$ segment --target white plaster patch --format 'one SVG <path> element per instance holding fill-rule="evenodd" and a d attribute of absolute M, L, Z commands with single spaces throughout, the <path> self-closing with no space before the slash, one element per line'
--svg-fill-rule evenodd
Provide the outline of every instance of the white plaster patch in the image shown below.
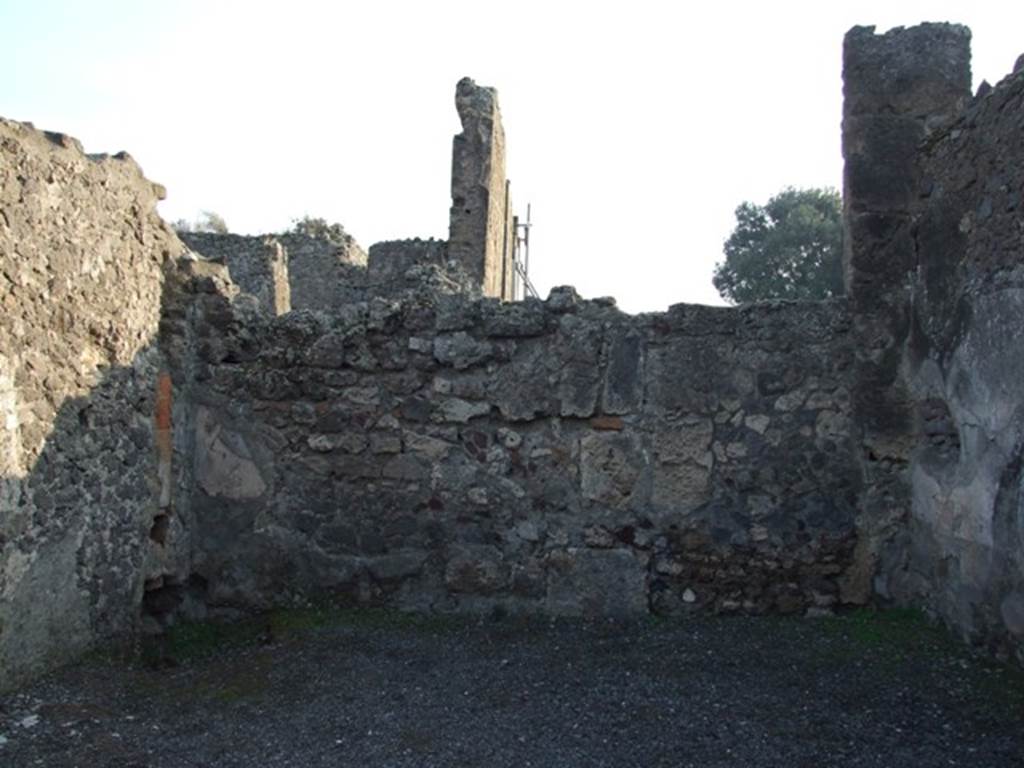
<path fill-rule="evenodd" d="M 7 357 L 0 355 L 0 476 L 8 478 L 23 477 L 21 456 L 20 421 L 18 411 L 18 394 L 14 379 L 14 366 Z"/>
<path fill-rule="evenodd" d="M 234 499 L 250 499 L 259 497 L 268 489 L 253 459 L 239 453 L 248 452 L 246 438 L 240 434 L 227 431 L 212 416 L 206 408 L 199 408 L 196 415 L 196 478 L 198 483 L 208 495 Z"/>
<path fill-rule="evenodd" d="M 3 568 L 3 577 L 0 581 L 4 586 L 0 596 L 5 601 L 13 599 L 15 591 L 18 587 L 22 579 L 30 569 L 37 556 L 37 550 L 32 550 L 27 553 L 15 548 L 11 548 Z"/>
<path fill-rule="evenodd" d="M 1024 593 L 1018 592 L 1013 592 L 1006 596 L 1001 603 L 1001 614 L 1008 630 L 1013 634 L 1018 637 L 1024 636 Z"/>

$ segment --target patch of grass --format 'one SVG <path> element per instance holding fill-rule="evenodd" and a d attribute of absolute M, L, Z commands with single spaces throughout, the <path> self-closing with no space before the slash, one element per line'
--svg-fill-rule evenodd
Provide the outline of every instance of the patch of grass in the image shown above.
<path fill-rule="evenodd" d="M 812 631 L 806 639 L 809 662 L 826 669 L 838 665 L 855 664 L 869 670 L 880 680 L 899 671 L 909 663 L 931 663 L 943 655 L 959 653 L 959 645 L 943 627 L 931 621 L 925 613 L 914 609 L 883 609 L 864 607 L 837 615 L 812 620 L 808 626 Z"/>
<path fill-rule="evenodd" d="M 270 687 L 269 672 L 269 664 L 264 660 L 257 659 L 248 663 L 244 666 L 234 668 L 206 682 L 205 689 L 197 692 L 222 704 L 230 704 L 263 696 Z"/>
<path fill-rule="evenodd" d="M 224 647 L 237 646 L 253 644 L 259 637 L 262 628 L 257 620 L 246 620 L 235 623 L 199 622 L 180 623 L 169 630 L 166 637 L 166 652 L 174 658 L 184 660 L 206 656 Z"/>
<path fill-rule="evenodd" d="M 822 623 L 846 630 L 852 637 L 862 642 L 876 644 L 894 633 L 904 638 L 909 629 L 927 626 L 928 622 L 926 615 L 916 609 L 898 608 L 884 610 L 861 606 L 846 614 L 824 618 Z"/>
<path fill-rule="evenodd" d="M 462 617 L 442 614 L 419 614 L 378 607 L 360 607 L 345 609 L 334 609 L 334 626 L 370 630 L 381 629 L 396 630 L 407 629 L 430 630 L 447 629 L 462 621 Z"/>
<path fill-rule="evenodd" d="M 998 718 L 1008 718 L 1024 722 L 1024 670 L 1014 662 L 1006 664 L 987 659 L 977 660 L 971 668 L 971 681 L 981 700 L 986 703 L 986 709 Z"/>
<path fill-rule="evenodd" d="M 232 623 L 210 622 L 179 622 L 162 635 L 143 639 L 139 654 L 139 660 L 148 667 L 159 668 L 204 658 L 226 648 L 236 648 L 256 644 L 265 625 L 252 619 Z"/>
<path fill-rule="evenodd" d="M 205 658 L 227 649 L 247 647 L 272 642 L 279 636 L 284 637 L 315 626 L 314 620 L 301 611 L 293 615 L 287 611 L 275 611 L 263 615 L 232 622 L 212 621 L 194 621 L 180 622 L 169 628 L 163 635 L 144 639 L 140 653 L 140 660 L 146 665 L 158 668 Z"/>
<path fill-rule="evenodd" d="M 229 705 L 263 697 L 272 686 L 271 673 L 274 667 L 269 652 L 247 650 L 237 656 L 226 655 L 214 664 L 202 665 L 200 674 L 172 675 L 168 676 L 161 673 L 139 674 L 133 684 L 134 689 L 149 698 L 161 699 L 175 706 L 209 703 L 216 705 Z"/>
<path fill-rule="evenodd" d="M 137 650 L 131 642 L 124 642 L 118 641 L 106 645 L 102 645 L 92 648 L 81 655 L 71 664 L 75 666 L 81 666 L 86 667 L 120 665 L 131 662 L 136 656 Z"/>
<path fill-rule="evenodd" d="M 158 667 L 205 658 L 223 650 L 289 641 L 325 627 L 344 627 L 361 630 L 414 630 L 424 632 L 444 632 L 468 624 L 467 617 L 442 614 L 414 614 L 379 608 L 341 608 L 325 604 L 278 608 L 256 616 L 232 622 L 215 621 L 183 622 L 174 625 L 164 635 L 144 640 L 139 659 L 148 666 Z"/>
<path fill-rule="evenodd" d="M 850 613 L 820 620 L 827 640 L 819 647 L 819 661 L 823 663 L 847 662 L 856 659 L 864 660 L 866 668 L 882 679 L 891 674 L 904 674 L 908 664 L 922 674 L 935 674 L 944 687 L 961 701 L 964 708 L 998 720 L 1024 720 L 1024 670 L 1014 662 L 1002 663 L 984 655 L 978 655 L 945 627 L 918 609 L 883 609 L 861 608 Z"/>
<path fill-rule="evenodd" d="M 281 624 L 291 631 L 328 627 L 346 628 L 371 631 L 376 630 L 444 632 L 469 625 L 475 621 L 474 617 L 458 614 L 430 613 L 414 613 L 387 607 L 364 606 L 342 607 L 327 604 L 322 606 L 303 609 L 288 609 L 273 614 L 275 623 Z"/>
<path fill-rule="evenodd" d="M 265 618 L 268 630 L 272 635 L 283 637 L 300 634 L 338 623 L 342 614 L 341 609 L 317 605 L 275 609 L 266 614 Z"/>
<path fill-rule="evenodd" d="M 931 655 L 954 650 L 957 646 L 956 642 L 943 627 L 932 621 L 923 611 L 909 608 L 878 609 L 872 608 L 860 608 L 846 614 L 821 619 L 821 625 L 827 635 L 848 641 L 853 652 L 869 650 Z"/>

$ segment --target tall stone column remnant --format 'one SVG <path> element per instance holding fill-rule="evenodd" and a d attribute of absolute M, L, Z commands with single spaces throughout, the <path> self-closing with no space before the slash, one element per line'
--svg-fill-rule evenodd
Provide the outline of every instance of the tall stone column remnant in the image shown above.
<path fill-rule="evenodd" d="M 462 132 L 454 137 L 453 148 L 450 221 L 448 258 L 457 262 L 479 284 L 484 295 L 513 300 L 512 229 L 512 212 L 505 172 L 505 141 L 496 89 L 479 86 L 470 78 L 463 78 L 456 86 L 456 106 L 462 125 Z"/>
<path fill-rule="evenodd" d="M 902 557 L 906 542 L 900 541 L 909 505 L 907 468 L 914 437 L 911 396 L 904 374 L 904 353 L 911 323 L 910 284 L 918 256 L 914 242 L 913 223 L 927 192 L 920 163 L 920 147 L 927 137 L 959 114 L 970 97 L 970 31 L 962 25 L 924 24 L 909 28 L 896 28 L 879 36 L 873 27 L 855 27 L 845 36 L 843 57 L 844 101 L 842 141 L 844 160 L 845 281 L 857 333 L 855 416 L 862 429 L 862 464 L 868 491 L 862 502 L 859 567 L 846 586 L 846 599 L 861 603 L 873 590 L 886 595 L 886 584 L 872 583 L 872 575 L 893 570 L 892 560 Z"/>

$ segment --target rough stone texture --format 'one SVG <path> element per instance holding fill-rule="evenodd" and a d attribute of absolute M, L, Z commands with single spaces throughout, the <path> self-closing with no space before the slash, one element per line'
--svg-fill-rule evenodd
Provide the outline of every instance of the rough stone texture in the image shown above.
<path fill-rule="evenodd" d="M 843 118 L 845 259 L 846 292 L 852 304 L 857 336 L 857 383 L 854 389 L 856 419 L 862 432 L 862 461 L 867 490 L 862 501 L 859 568 L 843 586 L 850 597 L 865 598 L 873 592 L 872 580 L 878 569 L 889 570 L 902 550 L 910 504 L 906 470 L 913 448 L 912 397 L 903 373 L 902 351 L 910 330 L 910 280 L 916 256 L 911 227 L 920 202 L 918 193 L 923 172 L 917 151 L 921 142 L 956 115 L 970 95 L 969 47 L 970 33 L 965 27 L 946 24 L 926 24 L 876 35 L 873 27 L 854 27 L 844 41 L 844 114 Z"/>
<path fill-rule="evenodd" d="M 343 288 L 355 280 L 353 274 L 360 274 L 367 262 L 367 254 L 351 236 L 346 235 L 344 242 L 339 243 L 306 235 L 284 234 L 276 237 L 288 254 L 288 266 L 293 309 L 316 309 L 337 308 L 352 300 Z"/>
<path fill-rule="evenodd" d="M 662 314 L 629 317 L 602 302 L 566 302 L 560 290 L 548 300 L 509 305 L 429 293 L 350 305 L 342 316 L 296 312 L 277 318 L 249 314 L 228 295 L 211 294 L 191 333 L 197 338 L 192 420 L 175 422 L 204 455 L 188 504 L 193 527 L 193 582 L 206 586 L 202 600 L 217 614 L 326 594 L 358 602 L 389 603 L 417 609 L 631 615 L 648 611 L 803 611 L 836 605 L 839 579 L 850 566 L 860 479 L 852 454 L 849 388 L 853 357 L 844 303 L 767 304 L 729 310 L 682 305 Z M 621 363 L 623 339 L 636 346 L 647 365 L 630 381 Z M 601 410 L 602 393 L 619 392 L 614 415 Z"/>
<path fill-rule="evenodd" d="M 420 239 L 382 242 L 371 246 L 369 257 L 351 239 L 342 246 L 322 238 L 296 234 L 254 236 L 208 233 L 181 233 L 181 239 L 204 258 L 226 264 L 232 282 L 244 293 L 253 296 L 260 310 L 278 315 L 292 308 L 336 313 L 353 304 L 378 296 L 392 297 L 425 290 L 480 296 L 480 285 L 455 262 L 447 259 L 446 241 Z"/>
<path fill-rule="evenodd" d="M 289 255 L 278 238 L 270 235 L 255 238 L 232 234 L 180 232 L 178 237 L 192 250 L 206 257 L 222 260 L 228 268 L 231 278 L 240 290 L 254 297 L 261 310 L 273 315 L 282 314 L 291 310 L 291 291 L 289 271 Z M 309 297 L 304 295 L 303 302 L 308 303 Z"/>
<path fill-rule="evenodd" d="M 443 269 L 447 266 L 447 241 L 430 239 L 428 240 L 414 239 L 410 240 L 387 241 L 374 244 L 369 251 L 368 266 L 369 280 L 376 284 L 386 284 L 401 281 L 410 269 L 428 265 Z"/>
<path fill-rule="evenodd" d="M 255 297 L 260 307 L 272 314 L 281 314 L 291 309 L 336 310 L 351 302 L 365 299 L 367 253 L 349 236 L 342 244 L 323 238 L 292 233 L 252 236 L 212 233 L 180 233 L 181 239 L 194 251 L 207 258 L 220 261 L 227 265 L 231 278 L 242 291 Z"/>
<path fill-rule="evenodd" d="M 478 86 L 470 78 L 464 78 L 457 83 L 456 106 L 462 125 L 462 132 L 454 137 L 453 148 L 449 242 L 449 255 L 481 286 L 484 295 L 513 301 L 512 237 L 514 237 L 511 202 L 505 172 L 505 139 L 496 92 L 493 88 Z"/>
<path fill-rule="evenodd" d="M 847 37 L 844 142 L 847 152 L 847 223 L 851 250 L 848 276 L 859 336 L 856 414 L 864 434 L 867 489 L 862 514 L 867 521 L 860 546 L 873 549 L 875 593 L 911 604 L 926 605 L 975 642 L 1024 659 L 1021 606 L 1024 602 L 1024 509 L 1020 494 L 1024 448 L 1024 346 L 1019 329 L 1024 310 L 1024 253 L 1020 199 L 1024 181 L 1024 77 L 1020 72 L 970 98 L 969 33 L 963 26 L 927 25 L 878 36 L 860 28 Z"/>
<path fill-rule="evenodd" d="M 172 522 L 159 505 L 154 428 L 154 397 L 160 358 L 153 346 L 160 314 L 163 264 L 183 248 L 154 210 L 164 190 L 146 180 L 129 156 L 86 156 L 76 141 L 64 135 L 37 131 L 28 124 L 0 120 L 0 508 L 0 688 L 7 688 L 41 669 L 69 659 L 98 640 L 128 634 L 137 624 L 144 585 L 162 546 L 149 537 L 159 521 L 165 535 Z"/>
<path fill-rule="evenodd" d="M 370 247 L 365 299 L 375 296 L 396 296 L 408 291 L 431 290 L 446 293 L 459 293 L 471 296 L 481 296 L 481 284 L 478 278 L 468 273 L 459 262 L 449 258 L 447 241 L 418 239 L 379 242 Z"/>
<path fill-rule="evenodd" d="M 923 151 L 924 198 L 912 230 L 918 262 L 913 284 L 912 333 L 905 359 L 916 402 L 915 451 L 911 467 L 912 503 L 909 555 L 892 588 L 903 599 L 927 603 L 974 640 L 1000 651 L 1015 650 L 1024 661 L 1024 627 L 1020 607 L 1024 602 L 1024 384 L 1024 339 L 1020 332 L 1024 309 L 1024 231 L 1021 199 L 1024 183 L 1024 73 L 1017 73 L 968 106 L 959 119 L 930 141 Z"/>
<path fill-rule="evenodd" d="M 503 137 L 493 91 L 460 82 L 457 100 L 464 130 L 454 143 L 452 241 L 381 242 L 369 253 L 307 237 L 190 236 L 189 252 L 153 212 L 160 193 L 127 156 L 89 157 L 69 138 L 0 120 L 0 687 L 9 686 L 102 640 L 189 617 L 230 616 L 310 596 L 419 609 L 628 616 L 644 612 L 823 612 L 876 597 L 929 607 L 978 643 L 1024 657 L 1024 380 L 1022 227 L 1024 71 L 970 99 L 966 28 L 925 24 L 880 35 L 859 27 L 846 36 L 844 138 L 848 300 L 720 308 L 678 305 L 663 313 L 627 317 L 606 300 L 582 301 L 571 288 L 554 289 L 548 299 L 506 303 Z"/>

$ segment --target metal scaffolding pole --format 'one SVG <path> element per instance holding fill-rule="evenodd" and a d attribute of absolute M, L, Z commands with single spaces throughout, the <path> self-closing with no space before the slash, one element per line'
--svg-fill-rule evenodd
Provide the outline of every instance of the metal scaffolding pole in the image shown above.
<path fill-rule="evenodd" d="M 528 203 L 526 221 L 520 224 L 518 216 L 514 218 L 515 233 L 513 255 L 513 264 L 517 278 L 517 282 L 515 295 L 519 299 L 519 285 L 520 281 L 524 291 L 524 297 L 540 298 L 529 277 L 530 245 L 530 232 L 532 227 L 531 210 L 531 205 Z"/>

